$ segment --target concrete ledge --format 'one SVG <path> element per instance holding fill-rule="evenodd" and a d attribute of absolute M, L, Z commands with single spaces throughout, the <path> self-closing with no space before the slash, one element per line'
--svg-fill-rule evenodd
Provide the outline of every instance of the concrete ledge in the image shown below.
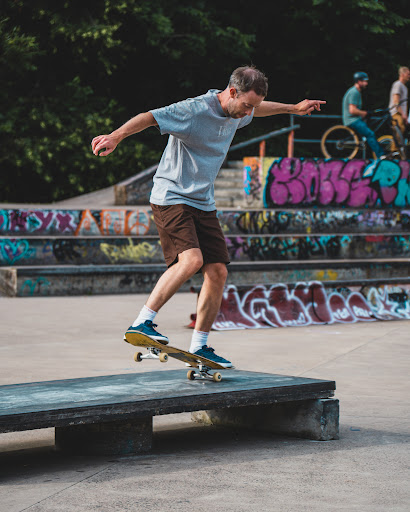
<path fill-rule="evenodd" d="M 26 297 L 107 294 L 149 293 L 166 268 L 165 264 L 150 264 L 136 265 L 70 265 L 34 267 L 30 266 L 0 267 L 0 295 Z M 259 284 L 307 282 L 311 281 L 330 282 L 334 281 L 343 286 L 343 282 L 363 282 L 371 278 L 385 282 L 404 283 L 410 274 L 410 265 L 409 258 L 395 261 L 383 260 L 312 261 L 264 262 L 239 262 L 229 264 L 227 285 L 244 286 L 253 286 Z M 185 283 L 180 291 L 185 292 L 202 285 L 202 276 L 197 274 Z"/>
<path fill-rule="evenodd" d="M 185 370 L 171 370 L 73 379 L 0 386 L 0 433 L 52 427 L 56 429 L 56 445 L 60 450 L 84 454 L 126 454 L 144 452 L 151 449 L 152 437 L 152 416 L 202 410 L 209 411 L 230 409 L 240 410 L 243 415 L 259 413 L 262 419 L 272 404 L 294 402 L 299 405 L 334 396 L 335 385 L 334 381 L 234 370 L 226 371 L 220 384 L 210 381 L 194 382 L 187 379 Z M 319 416 L 324 417 L 326 412 L 310 407 L 306 407 L 291 418 L 290 412 L 288 426 L 292 434 L 298 434 L 293 425 L 295 419 L 308 425 L 306 433 L 313 432 Z M 314 415 L 311 427 L 308 420 L 308 415 Z M 286 428 L 284 421 L 282 427 Z"/>
<path fill-rule="evenodd" d="M 203 411 L 196 411 L 191 414 L 193 421 L 208 425 L 224 426 L 264 431 L 321 441 L 325 441 L 339 439 L 339 401 L 335 399 L 318 399 L 311 400 L 271 404 L 273 405 L 242 407 Z"/>

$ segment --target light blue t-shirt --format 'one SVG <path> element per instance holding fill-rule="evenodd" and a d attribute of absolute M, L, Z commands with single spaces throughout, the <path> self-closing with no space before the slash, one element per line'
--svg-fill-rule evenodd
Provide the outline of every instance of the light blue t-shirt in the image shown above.
<path fill-rule="evenodd" d="M 254 114 L 238 119 L 234 119 L 225 115 L 217 96 L 220 90 L 209 90 L 206 94 L 192 98 L 161 108 L 150 111 L 157 122 L 161 134 L 170 134 L 169 139 L 153 179 L 154 184 L 151 193 L 150 202 L 157 205 L 170 205 L 183 203 L 204 211 L 215 211 L 214 188 L 214 182 L 223 163 L 233 138 L 237 129 L 245 126 L 251 122 Z"/>
<path fill-rule="evenodd" d="M 345 94 L 343 98 L 342 107 L 343 120 L 343 124 L 347 126 L 351 124 L 357 120 L 362 118 L 360 116 L 351 114 L 349 110 L 349 104 L 355 105 L 358 109 L 362 109 L 362 97 L 360 93 L 355 86 L 351 86 Z"/>

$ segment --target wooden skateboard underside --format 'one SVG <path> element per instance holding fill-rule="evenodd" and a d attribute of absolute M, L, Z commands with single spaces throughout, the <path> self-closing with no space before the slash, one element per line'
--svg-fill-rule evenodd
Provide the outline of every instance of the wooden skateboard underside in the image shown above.
<path fill-rule="evenodd" d="M 183 362 L 188 363 L 192 366 L 198 368 L 202 366 L 212 369 L 223 370 L 226 368 L 204 357 L 194 355 L 188 352 L 169 345 L 164 345 L 144 334 L 132 331 L 127 331 L 125 337 L 127 342 L 135 346 L 139 346 L 149 348 L 154 348 L 166 353 L 170 356 Z"/>

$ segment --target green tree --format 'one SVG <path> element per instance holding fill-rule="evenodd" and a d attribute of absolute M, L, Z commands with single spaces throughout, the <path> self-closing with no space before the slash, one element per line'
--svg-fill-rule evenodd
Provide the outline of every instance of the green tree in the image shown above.
<path fill-rule="evenodd" d="M 115 159 L 99 159 L 92 155 L 89 145 L 93 136 L 109 132 L 135 114 L 182 98 L 204 86 L 199 82 L 209 83 L 209 71 L 225 73 L 231 60 L 248 60 L 252 38 L 230 25 L 228 13 L 207 7 L 207 2 L 130 0 L 124 3 L 111 0 L 82 2 L 77 1 L 53 2 L 49 0 L 27 3 L 20 0 L 7 0 L 0 26 L 1 64 L 4 73 L 0 82 L 0 130 L 3 142 L 0 152 L 1 201 L 43 201 L 56 200 L 110 185 L 143 169 L 159 158 L 164 142 L 153 129 L 117 148 Z"/>
<path fill-rule="evenodd" d="M 252 5 L 242 0 L 228 6 L 214 0 L 118 0 L 61 1 L 41 0 L 4 0 L 0 20 L 0 135 L 0 201 L 40 201 L 56 200 L 108 186 L 140 171 L 158 161 L 166 140 L 151 129 L 123 142 L 112 156 L 105 159 L 93 156 L 90 149 L 91 137 L 111 131 L 137 113 L 203 93 L 210 88 L 225 88 L 230 72 L 237 66 L 252 62 L 267 74 L 270 84 L 269 99 L 292 103 L 305 97 L 314 97 L 328 100 L 324 112 L 338 115 L 343 94 L 351 84 L 354 71 L 361 69 L 370 73 L 370 85 L 364 97 L 366 109 L 386 106 L 391 83 L 396 79 L 398 65 L 409 65 L 410 43 L 408 36 L 410 17 L 408 0 L 278 0 Z M 288 121 L 286 115 L 258 120 L 236 134 L 235 143 L 286 125 Z M 318 121 L 304 122 L 298 136 L 319 137 L 323 127 Z M 268 142 L 268 154 L 285 155 L 285 137 Z M 300 156 L 318 155 L 318 150 L 307 145 L 296 145 Z M 234 159 L 258 152 L 257 145 L 231 154 Z"/>
<path fill-rule="evenodd" d="M 400 65 L 409 65 L 410 41 L 408 35 L 410 20 L 410 3 L 405 0 L 275 0 L 272 15 L 266 16 L 254 10 L 249 10 L 246 20 L 248 30 L 256 36 L 252 57 L 263 68 L 269 79 L 270 87 L 269 98 L 291 103 L 306 97 L 324 99 L 328 102 L 322 113 L 341 114 L 341 103 L 344 93 L 353 83 L 353 72 L 360 70 L 366 71 L 370 77 L 369 87 L 364 96 L 364 105 L 370 109 L 387 107 L 389 91 L 393 81 L 397 79 L 397 70 Z M 302 129 L 295 134 L 301 138 L 319 138 L 325 127 L 324 122 L 299 119 Z M 250 133 L 261 133 L 288 124 L 282 115 L 275 118 L 260 120 L 250 125 Z M 274 156 L 286 154 L 286 141 L 283 137 L 268 142 L 267 151 Z M 320 155 L 318 145 L 306 144 L 296 144 L 295 151 L 300 156 Z M 336 121 L 328 120 L 329 125 Z"/>

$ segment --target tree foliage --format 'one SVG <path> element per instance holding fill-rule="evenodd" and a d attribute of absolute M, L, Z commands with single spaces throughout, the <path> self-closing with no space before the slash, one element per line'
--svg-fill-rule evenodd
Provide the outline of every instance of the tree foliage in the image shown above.
<path fill-rule="evenodd" d="M 353 72 L 361 68 L 368 72 L 371 79 L 366 100 L 374 107 L 384 106 L 399 65 L 407 65 L 410 46 L 407 36 L 410 14 L 407 0 L 280 0 L 252 5 L 242 0 L 229 7 L 214 0 L 129 0 L 54 1 L 48 0 L 4 0 L 0 21 L 0 128 L 2 143 L 0 147 L 0 200 L 37 202 L 56 200 L 108 186 L 136 173 L 157 161 L 166 141 L 153 128 L 123 142 L 109 158 L 96 158 L 90 151 L 91 138 L 102 133 L 108 133 L 137 113 L 206 92 L 209 88 L 225 88 L 231 70 L 240 65 L 253 62 L 267 74 L 270 82 L 269 99 L 293 103 L 307 96 L 327 99 L 327 113 L 339 113 L 341 96 L 351 84 Z M 238 134 L 238 141 L 287 124 L 282 115 L 277 118 L 259 120 Z"/>

